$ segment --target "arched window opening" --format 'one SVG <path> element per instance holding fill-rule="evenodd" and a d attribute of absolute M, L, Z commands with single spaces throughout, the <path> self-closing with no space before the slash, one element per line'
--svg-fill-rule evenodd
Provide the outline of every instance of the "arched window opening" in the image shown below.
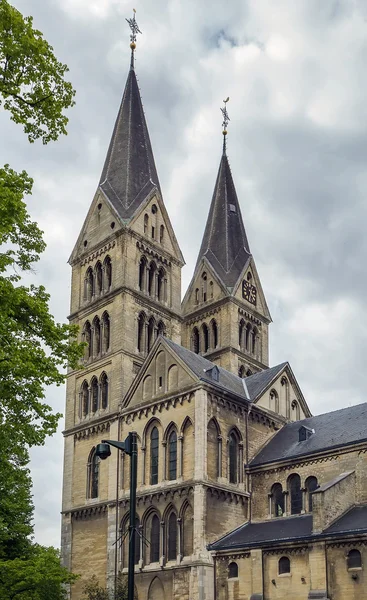
<path fill-rule="evenodd" d="M 103 351 L 106 352 L 110 349 L 110 318 L 107 312 L 105 312 L 102 317 L 103 321 Z"/>
<path fill-rule="evenodd" d="M 159 239 L 160 243 L 162 243 L 164 239 L 164 225 L 161 225 L 160 228 L 160 235 Z"/>
<path fill-rule="evenodd" d="M 93 449 L 90 455 L 88 463 L 88 492 L 87 496 L 90 498 L 97 498 L 99 491 L 99 467 L 100 461 L 99 457 L 95 454 L 95 449 Z"/>
<path fill-rule="evenodd" d="M 93 377 L 91 383 L 91 396 L 92 412 L 95 413 L 98 409 L 98 382 L 96 377 Z"/>
<path fill-rule="evenodd" d="M 199 332 L 197 328 L 196 327 L 193 329 L 192 336 L 192 349 L 197 355 L 200 351 L 200 341 Z"/>
<path fill-rule="evenodd" d="M 177 519 L 176 515 L 173 511 L 169 516 L 168 523 L 168 542 L 167 546 L 168 546 L 167 550 L 168 560 L 177 560 Z"/>
<path fill-rule="evenodd" d="M 299 403 L 295 400 L 293 400 L 291 405 L 292 411 L 292 419 L 296 421 L 299 420 L 300 420 L 300 408 Z"/>
<path fill-rule="evenodd" d="M 164 299 L 164 281 L 165 273 L 163 268 L 160 268 L 158 272 L 157 283 L 157 292 L 158 300 L 161 301 Z"/>
<path fill-rule="evenodd" d="M 275 412 L 279 413 L 279 397 L 277 392 L 274 389 L 270 391 L 270 409 Z"/>
<path fill-rule="evenodd" d="M 241 365 L 238 372 L 238 376 L 241 378 L 243 378 L 245 375 L 245 367 L 242 365 Z"/>
<path fill-rule="evenodd" d="M 251 272 L 248 272 L 247 277 L 247 281 L 251 283 L 252 279 L 252 275 Z"/>
<path fill-rule="evenodd" d="M 256 354 L 257 346 L 257 330 L 255 327 L 252 332 L 251 341 L 251 350 L 253 354 Z"/>
<path fill-rule="evenodd" d="M 98 317 L 95 317 L 93 321 L 93 325 L 94 341 L 93 346 L 94 356 L 97 357 L 100 355 L 101 351 L 101 328 L 100 321 Z"/>
<path fill-rule="evenodd" d="M 175 480 L 177 477 L 177 436 L 176 431 L 172 431 L 169 437 L 168 446 L 168 472 L 169 480 Z"/>
<path fill-rule="evenodd" d="M 239 464 L 238 455 L 238 439 L 235 433 L 231 432 L 229 439 L 229 479 L 230 483 L 238 483 L 238 462 Z"/>
<path fill-rule="evenodd" d="M 204 303 L 207 299 L 207 275 L 205 271 L 202 275 L 202 299 Z"/>
<path fill-rule="evenodd" d="M 351 549 L 353 550 L 350 550 L 347 556 L 347 568 L 350 569 L 360 569 L 362 566 L 361 555 L 360 551 L 356 549 Z"/>
<path fill-rule="evenodd" d="M 290 496 L 291 514 L 300 514 L 302 510 L 302 495 L 300 475 L 296 474 L 292 474 L 288 479 L 288 489 Z"/>
<path fill-rule="evenodd" d="M 94 293 L 94 278 L 93 271 L 91 267 L 89 267 L 86 273 L 86 280 L 85 278 L 86 284 L 86 299 L 87 301 L 91 301 L 93 297 Z"/>
<path fill-rule="evenodd" d="M 239 324 L 239 346 L 242 350 L 243 345 L 244 329 L 244 322 L 242 319 Z"/>
<path fill-rule="evenodd" d="M 238 567 L 237 563 L 233 562 L 231 562 L 228 566 L 228 578 L 237 578 L 238 576 Z"/>
<path fill-rule="evenodd" d="M 147 351 L 149 352 L 154 342 L 155 336 L 155 321 L 153 317 L 152 316 L 149 320 L 148 325 L 147 338 L 148 336 L 147 343 Z"/>
<path fill-rule="evenodd" d="M 213 319 L 211 323 L 212 343 L 212 347 L 213 349 L 217 348 L 218 344 L 218 327 L 216 321 Z"/>
<path fill-rule="evenodd" d="M 279 575 L 290 573 L 290 560 L 288 557 L 284 556 L 280 558 L 278 564 L 278 571 Z"/>
<path fill-rule="evenodd" d="M 151 296 L 155 296 L 155 280 L 156 266 L 154 262 L 152 262 L 149 267 L 148 274 L 148 294 Z"/>
<path fill-rule="evenodd" d="M 112 281 L 112 264 L 111 259 L 108 255 L 104 261 L 104 276 L 105 274 L 104 283 L 104 291 L 107 292 L 111 289 Z"/>
<path fill-rule="evenodd" d="M 164 336 L 165 334 L 165 326 L 163 322 L 161 320 L 158 324 L 158 335 L 160 335 Z"/>
<path fill-rule="evenodd" d="M 250 341 L 252 330 L 251 325 L 248 323 L 246 327 L 245 338 L 245 348 L 248 352 L 250 349 Z"/>
<path fill-rule="evenodd" d="M 214 290 L 213 281 L 210 281 L 210 285 L 209 283 L 210 289 L 210 298 L 213 299 L 214 295 Z"/>
<path fill-rule="evenodd" d="M 275 483 L 271 489 L 272 511 L 272 516 L 279 517 L 283 516 L 284 512 L 284 496 L 281 483 Z"/>
<path fill-rule="evenodd" d="M 139 352 L 143 352 L 145 351 L 144 344 L 144 335 L 145 321 L 145 317 L 144 313 L 140 313 L 138 319 L 138 342 L 137 346 Z"/>
<path fill-rule="evenodd" d="M 158 483 L 158 477 L 159 455 L 159 433 L 157 427 L 153 427 L 150 438 L 150 484 L 154 485 Z"/>
<path fill-rule="evenodd" d="M 209 349 L 209 331 L 208 326 L 204 323 L 202 326 L 203 346 L 203 351 L 204 353 L 208 351 Z"/>
<path fill-rule="evenodd" d="M 306 479 L 305 486 L 307 492 L 308 498 L 308 511 L 312 513 L 312 500 L 313 496 L 312 492 L 314 492 L 318 487 L 318 481 L 316 477 L 315 476 L 311 476 Z"/>
<path fill-rule="evenodd" d="M 252 375 L 253 374 L 251 370 L 249 368 L 246 372 L 246 377 L 248 377 Z"/>
<path fill-rule="evenodd" d="M 150 562 L 159 562 L 160 558 L 160 521 L 158 515 L 153 515 L 151 522 L 150 539 Z"/>
<path fill-rule="evenodd" d="M 145 214 L 144 217 L 144 234 L 147 234 L 148 230 L 149 222 L 149 218 L 148 214 Z"/>
<path fill-rule="evenodd" d="M 97 294 L 101 294 L 102 293 L 103 283 L 103 272 L 101 263 L 98 261 L 95 267 L 95 271 L 96 289 Z"/>
<path fill-rule="evenodd" d="M 84 326 L 83 338 L 85 338 L 82 340 L 86 343 L 85 354 L 85 358 L 86 360 L 92 357 L 92 329 L 90 324 L 88 320 Z"/>
<path fill-rule="evenodd" d="M 88 415 L 89 411 L 89 390 L 87 381 L 84 381 L 81 388 L 81 400 L 82 412 L 82 416 L 85 417 Z"/>
<path fill-rule="evenodd" d="M 183 551 L 183 556 L 191 556 L 193 552 L 193 511 L 190 505 L 187 505 L 184 512 L 183 519 L 183 545 L 182 543 Z"/>
<path fill-rule="evenodd" d="M 108 405 L 108 378 L 105 372 L 104 371 L 101 375 L 100 380 L 101 400 L 101 405 L 102 409 L 106 409 Z"/>
<path fill-rule="evenodd" d="M 139 287 L 140 291 L 145 291 L 146 273 L 146 264 L 147 262 L 145 258 L 146 257 L 142 257 L 139 263 Z"/>
<path fill-rule="evenodd" d="M 199 304 L 199 290 L 200 289 L 196 288 L 195 293 L 195 303 L 198 304 Z"/>

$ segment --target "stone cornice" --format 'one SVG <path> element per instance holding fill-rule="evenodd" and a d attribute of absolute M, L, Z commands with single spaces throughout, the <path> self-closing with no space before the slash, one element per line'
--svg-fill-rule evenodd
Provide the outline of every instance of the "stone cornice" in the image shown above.
<path fill-rule="evenodd" d="M 76 519 L 85 519 L 93 516 L 106 514 L 108 509 L 108 503 L 101 503 L 99 504 L 91 505 L 89 506 L 79 507 L 62 512 L 63 515 L 70 515 Z"/>
<path fill-rule="evenodd" d="M 192 482 L 184 484 L 178 484 L 167 488 L 163 487 L 165 482 L 161 482 L 160 486 L 157 490 L 137 491 L 137 505 L 138 507 L 150 505 L 155 501 L 166 500 L 172 501 L 177 496 L 184 499 L 189 497 L 193 493 L 196 482 Z M 126 508 L 129 504 L 129 493 L 123 497 L 119 499 L 119 506 Z M 115 506 L 116 502 L 109 503 L 110 506 Z"/>
<path fill-rule="evenodd" d="M 164 409 L 167 410 L 171 407 L 175 407 L 178 404 L 182 406 L 185 402 L 192 402 L 194 391 L 198 389 L 199 385 L 195 385 L 182 390 L 181 394 L 167 397 L 162 397 L 147 404 L 141 404 L 137 406 L 128 406 L 121 409 L 120 417 L 121 423 L 125 422 L 128 424 L 135 421 L 137 419 L 145 418 L 151 415 L 153 416 L 157 413 L 161 413 Z"/>
<path fill-rule="evenodd" d="M 263 551 L 263 555 L 277 555 L 281 554 L 294 555 L 300 555 L 305 554 L 313 549 L 313 545 L 305 545 L 292 547 L 284 545 L 285 546 L 278 546 L 280 547 L 264 550 Z"/>
<path fill-rule="evenodd" d="M 66 429 L 62 432 L 64 436 L 74 435 L 75 439 L 80 439 L 88 437 L 93 434 L 105 431 L 109 431 L 111 423 L 112 423 L 118 419 L 119 414 L 115 410 L 115 412 L 102 415 L 96 419 L 90 420 L 85 420 L 70 428 Z"/>
<path fill-rule="evenodd" d="M 219 500 L 229 502 L 229 503 L 234 502 L 237 504 L 241 503 L 242 505 L 246 504 L 249 498 L 250 494 L 247 492 L 239 490 L 235 490 L 213 484 L 203 483 L 203 487 L 210 493 L 212 497 L 215 497 Z"/>
<path fill-rule="evenodd" d="M 239 403 L 227 397 L 222 397 L 217 394 L 213 394 L 213 388 L 208 386 L 207 390 L 210 394 L 209 401 L 216 404 L 221 407 L 232 411 L 236 414 L 240 415 L 241 418 L 245 418 L 246 413 L 250 413 L 248 417 L 250 421 L 260 423 L 277 431 L 282 424 L 283 426 L 283 422 L 280 418 L 278 424 L 274 418 L 261 410 L 261 407 L 257 407 L 256 405 L 244 404 L 244 400 Z M 205 383 L 203 388 L 206 388 Z"/>
<path fill-rule="evenodd" d="M 206 310 L 197 314 L 192 318 L 186 321 L 185 322 L 186 325 L 193 325 L 204 319 L 206 319 L 210 318 L 210 317 L 220 313 L 221 309 L 221 307 L 215 306 L 210 307 L 206 306 Z"/>
<path fill-rule="evenodd" d="M 215 556 L 216 560 L 219 561 L 225 562 L 234 561 L 241 559 L 249 558 L 251 555 L 251 553 L 247 551 L 238 551 L 235 553 L 231 552 L 218 554 L 217 553 L 216 551 L 213 551 L 213 556 Z"/>
<path fill-rule="evenodd" d="M 89 263 L 94 261 L 102 256 L 108 252 L 115 247 L 116 243 L 116 239 L 114 239 L 95 249 L 88 255 L 81 259 L 80 264 L 82 266 Z"/>

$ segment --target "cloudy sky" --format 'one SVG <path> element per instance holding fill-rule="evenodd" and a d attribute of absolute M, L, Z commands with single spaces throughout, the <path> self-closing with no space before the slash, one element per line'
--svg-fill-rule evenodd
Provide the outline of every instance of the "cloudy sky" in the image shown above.
<path fill-rule="evenodd" d="M 35 178 L 34 193 L 29 202 L 30 213 L 44 231 L 48 247 L 37 269 L 37 282 L 45 284 L 51 295 L 51 308 L 57 320 L 65 320 L 69 307 L 70 267 L 66 264 L 97 186 L 129 66 L 129 32 L 125 19 L 135 6 L 142 35 L 138 39 L 136 66 L 164 199 L 187 264 L 183 272 L 183 293 L 191 277 L 206 219 L 221 152 L 221 107 L 223 98 L 230 96 L 228 153 L 248 235 L 273 319 L 270 343 L 270 365 L 289 360 L 314 415 L 365 401 L 366 308 L 367 126 L 366 116 L 367 6 L 364 0 L 210 0 L 134 0 L 134 4 L 121 0 L 13 0 L 18 10 L 34 16 L 34 24 L 53 46 L 59 59 L 70 66 L 70 78 L 77 91 L 76 105 L 70 112 L 69 135 L 51 146 L 29 145 L 21 129 L 0 112 L 0 163 L 8 162 L 17 170 L 25 169 Z M 62 437 L 60 433 L 31 454 L 34 483 L 36 538 L 40 543 L 59 545 L 59 514 L 61 501 Z M 64 389 L 50 389 L 47 400 L 58 410 L 64 410 Z"/>

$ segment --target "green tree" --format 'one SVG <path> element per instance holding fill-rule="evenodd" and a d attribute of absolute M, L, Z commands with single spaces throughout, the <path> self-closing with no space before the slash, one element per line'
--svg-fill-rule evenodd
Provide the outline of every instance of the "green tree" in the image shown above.
<path fill-rule="evenodd" d="M 68 70 L 67 66 L 59 62 L 53 53 L 53 49 L 43 37 L 41 32 L 33 28 L 33 22 L 32 17 L 25 17 L 5 0 L 0 0 L 0 107 L 10 111 L 12 120 L 17 123 L 22 124 L 30 142 L 40 138 L 45 143 L 58 138 L 60 134 L 66 134 L 66 127 L 68 120 L 63 111 L 74 104 L 74 91 L 70 82 L 66 82 L 64 78 Z"/>

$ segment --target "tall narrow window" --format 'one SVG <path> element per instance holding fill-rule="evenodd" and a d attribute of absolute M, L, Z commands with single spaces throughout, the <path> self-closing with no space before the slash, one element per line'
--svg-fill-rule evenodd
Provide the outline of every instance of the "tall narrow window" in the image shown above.
<path fill-rule="evenodd" d="M 250 345 L 251 329 L 251 325 L 248 323 L 246 327 L 245 338 L 245 349 L 249 351 L 250 349 Z"/>
<path fill-rule="evenodd" d="M 148 291 L 149 295 L 154 297 L 155 295 L 155 280 L 156 266 L 154 262 L 153 261 L 150 265 L 148 275 Z"/>
<path fill-rule="evenodd" d="M 177 477 L 177 435 L 175 431 L 172 431 L 169 437 L 169 461 L 168 468 L 169 480 L 175 480 Z"/>
<path fill-rule="evenodd" d="M 147 351 L 149 352 L 154 342 L 155 338 L 155 321 L 153 317 L 152 316 L 149 320 L 148 326 L 147 337 Z"/>
<path fill-rule="evenodd" d="M 144 313 L 140 313 L 138 319 L 138 341 L 137 345 L 139 353 L 140 352 L 145 352 L 144 341 L 145 316 Z"/>
<path fill-rule="evenodd" d="M 197 328 L 196 327 L 193 329 L 192 336 L 192 349 L 197 355 L 200 351 L 200 343 L 199 332 Z"/>
<path fill-rule="evenodd" d="M 242 319 L 239 324 L 239 346 L 241 350 L 243 346 L 244 330 L 244 323 L 243 319 Z"/>
<path fill-rule="evenodd" d="M 106 352 L 110 349 L 110 320 L 109 316 L 107 312 L 105 312 L 102 317 L 103 321 L 103 351 Z"/>
<path fill-rule="evenodd" d="M 228 567 L 228 578 L 237 578 L 238 576 L 238 567 L 237 563 L 233 562 L 231 562 Z"/>
<path fill-rule="evenodd" d="M 283 515 L 284 511 L 284 497 L 281 483 L 276 483 L 271 487 L 272 510 L 272 516 L 279 517 Z"/>
<path fill-rule="evenodd" d="M 160 521 L 158 515 L 153 515 L 151 522 L 150 539 L 150 562 L 159 562 L 160 558 Z"/>
<path fill-rule="evenodd" d="M 93 377 L 91 383 L 91 387 L 92 407 L 92 412 L 95 413 L 98 409 L 98 382 L 96 377 Z"/>
<path fill-rule="evenodd" d="M 207 299 L 207 275 L 205 271 L 202 275 L 202 299 L 204 303 Z"/>
<path fill-rule="evenodd" d="M 98 261 L 95 267 L 96 289 L 97 294 L 101 294 L 102 293 L 103 281 L 103 275 L 102 266 L 100 262 Z"/>
<path fill-rule="evenodd" d="M 146 273 L 146 261 L 145 257 L 142 257 L 139 264 L 139 288 L 141 291 L 145 291 Z"/>
<path fill-rule="evenodd" d="M 94 356 L 98 357 L 101 351 L 101 330 L 100 321 L 98 317 L 95 317 L 93 321 L 93 325 L 94 341 L 93 346 Z"/>
<path fill-rule="evenodd" d="M 190 505 L 187 505 L 184 512 L 182 521 L 183 527 L 182 531 L 183 535 L 183 541 L 182 545 L 183 549 L 183 555 L 188 556 L 192 555 L 193 551 L 193 511 Z"/>
<path fill-rule="evenodd" d="M 289 558 L 284 556 L 279 559 L 278 567 L 278 571 L 279 575 L 283 574 L 290 573 L 290 562 Z"/>
<path fill-rule="evenodd" d="M 97 498 L 99 491 L 99 467 L 100 461 L 99 457 L 95 454 L 95 449 L 93 449 L 89 457 L 88 466 L 88 494 L 87 494 L 89 498 Z"/>
<path fill-rule="evenodd" d="M 159 301 L 163 301 L 164 297 L 164 281 L 165 273 L 163 269 L 162 268 L 158 270 L 157 285 L 157 293 L 158 299 Z"/>
<path fill-rule="evenodd" d="M 318 482 L 316 477 L 312 476 L 311 476 L 307 478 L 305 483 L 305 487 L 307 491 L 308 499 L 308 511 L 312 513 L 312 502 L 313 496 L 312 492 L 316 490 L 318 486 Z"/>
<path fill-rule="evenodd" d="M 218 327 L 216 321 L 213 319 L 211 323 L 211 331 L 212 347 L 213 349 L 217 348 L 218 344 Z"/>
<path fill-rule="evenodd" d="M 163 322 L 161 320 L 158 324 L 158 335 L 160 335 L 164 336 L 165 334 L 165 327 Z"/>
<path fill-rule="evenodd" d="M 107 256 L 104 261 L 104 276 L 105 274 L 104 282 L 104 291 L 106 292 L 110 290 L 112 283 L 112 266 L 111 257 Z"/>
<path fill-rule="evenodd" d="M 92 354 L 92 329 L 90 324 L 88 320 L 84 326 L 83 336 L 83 340 L 86 344 L 85 353 L 85 359 L 87 359 L 91 358 Z"/>
<path fill-rule="evenodd" d="M 150 481 L 151 485 L 157 484 L 158 482 L 159 453 L 159 433 L 157 427 L 153 427 L 151 432 L 150 443 Z"/>
<path fill-rule="evenodd" d="M 233 431 L 229 437 L 229 481 L 232 483 L 238 483 L 238 442 L 237 437 Z"/>
<path fill-rule="evenodd" d="M 88 415 L 89 411 L 89 390 L 87 381 L 84 381 L 81 388 L 81 392 L 82 416 L 85 417 Z"/>
<path fill-rule="evenodd" d="M 168 522 L 168 553 L 167 551 L 168 556 L 168 560 L 176 560 L 177 556 L 177 519 L 176 514 L 172 512 L 169 517 Z"/>
<path fill-rule="evenodd" d="M 253 354 L 256 354 L 257 348 L 257 332 L 256 328 L 254 328 L 252 334 L 252 338 L 251 342 L 252 346 L 251 350 Z"/>
<path fill-rule="evenodd" d="M 242 365 L 241 365 L 238 372 L 238 376 L 241 378 L 244 378 L 245 374 L 245 367 Z"/>
<path fill-rule="evenodd" d="M 202 326 L 203 345 L 203 351 L 204 353 L 208 351 L 209 349 L 209 333 L 208 326 L 204 323 Z"/>
<path fill-rule="evenodd" d="M 144 233 L 146 234 L 148 232 L 149 218 L 148 214 L 145 214 L 144 217 Z"/>
<path fill-rule="evenodd" d="M 162 224 L 160 227 L 160 243 L 162 243 L 164 239 L 164 227 Z"/>
<path fill-rule="evenodd" d="M 291 514 L 300 514 L 302 510 L 302 499 L 301 482 L 300 478 L 298 474 L 292 474 L 288 479 L 288 488 L 290 495 L 291 510 Z"/>
<path fill-rule="evenodd" d="M 101 375 L 100 380 L 101 401 L 101 403 L 102 409 L 106 409 L 108 405 L 108 379 L 107 374 L 103 372 Z"/>
<path fill-rule="evenodd" d="M 292 417 L 291 415 L 292 420 L 300 420 L 300 408 L 299 403 L 295 400 L 293 400 L 291 404 L 292 412 Z"/>
<path fill-rule="evenodd" d="M 199 290 L 200 289 L 196 288 L 195 293 L 195 303 L 198 304 L 199 304 Z"/>
<path fill-rule="evenodd" d="M 93 297 L 94 293 L 94 277 L 93 272 L 91 267 L 89 267 L 86 273 L 86 299 L 87 301 L 91 301 Z"/>

